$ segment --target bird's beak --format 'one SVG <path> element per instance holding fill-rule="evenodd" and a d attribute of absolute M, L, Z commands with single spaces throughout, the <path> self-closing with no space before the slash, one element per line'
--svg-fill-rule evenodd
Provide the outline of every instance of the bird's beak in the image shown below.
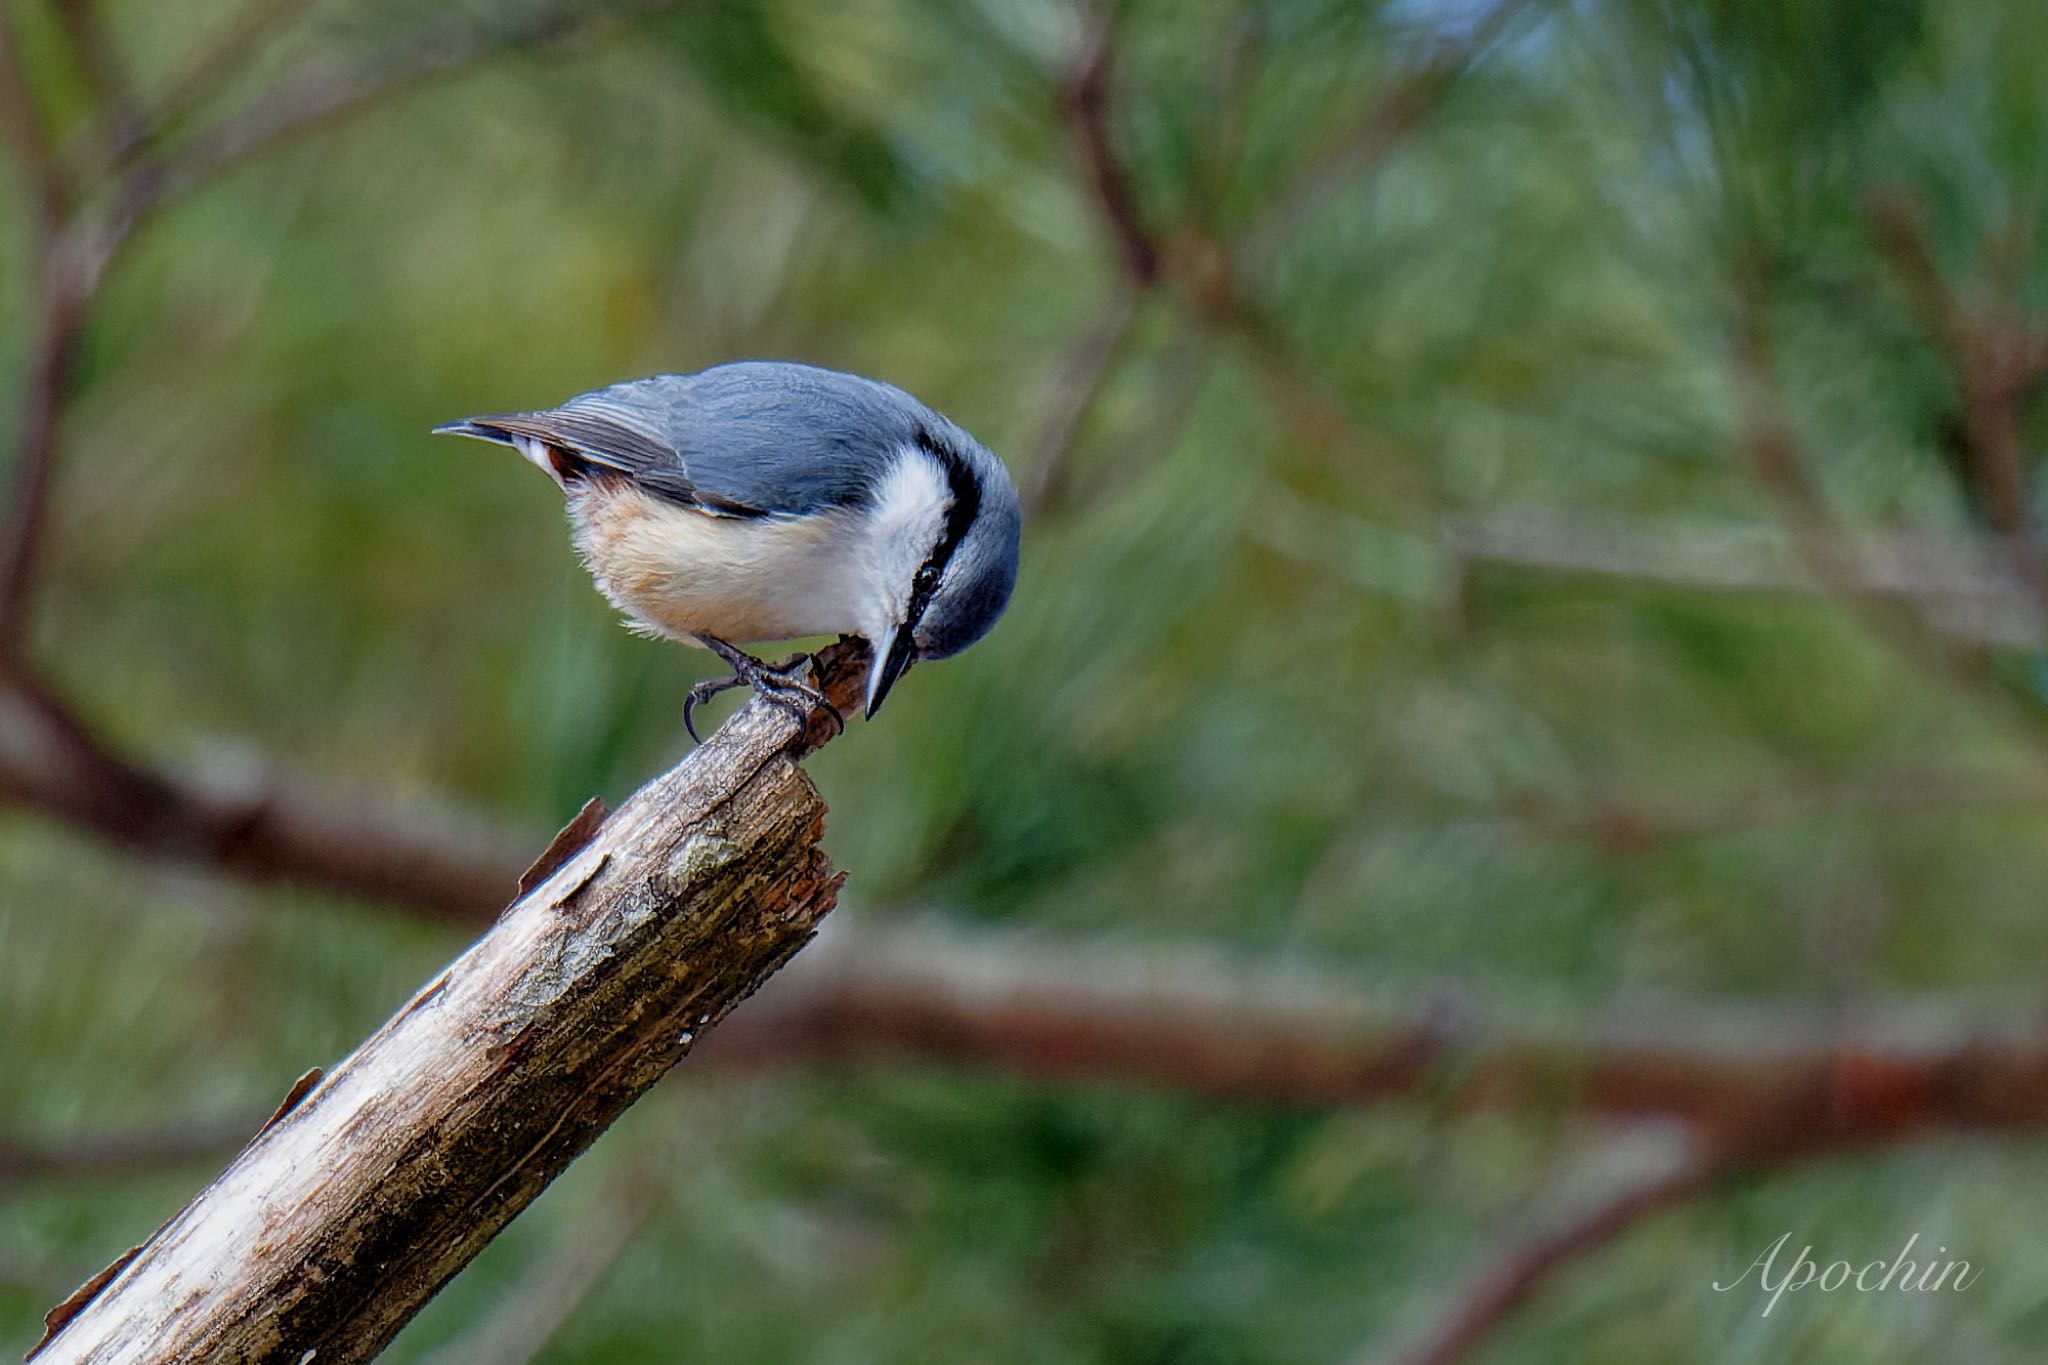
<path fill-rule="evenodd" d="M 915 652 L 912 627 L 905 623 L 896 627 L 886 640 L 871 641 L 873 657 L 865 704 L 865 716 L 871 719 L 880 708 L 884 699 L 896 681 L 912 662 Z"/>

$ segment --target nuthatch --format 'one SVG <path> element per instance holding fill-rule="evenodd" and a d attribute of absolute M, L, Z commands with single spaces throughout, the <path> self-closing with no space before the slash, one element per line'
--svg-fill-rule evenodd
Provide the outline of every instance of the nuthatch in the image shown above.
<path fill-rule="evenodd" d="M 864 636 L 872 650 L 864 712 L 871 718 L 912 660 L 953 655 L 985 635 L 1005 608 L 1015 580 L 1021 519 L 1018 495 L 1002 462 L 956 425 L 897 388 L 850 374 L 786 362 L 741 361 L 686 375 L 659 375 L 586 393 L 554 409 L 470 418 L 434 429 L 510 445 L 552 477 L 566 495 L 576 550 L 606 597 L 645 632 L 706 646 L 733 668 L 733 677 L 697 683 L 684 704 L 687 729 L 695 706 L 720 691 L 746 683 L 802 718 L 802 700 L 837 714 L 814 685 L 745 654 L 736 644 L 834 633 Z"/>

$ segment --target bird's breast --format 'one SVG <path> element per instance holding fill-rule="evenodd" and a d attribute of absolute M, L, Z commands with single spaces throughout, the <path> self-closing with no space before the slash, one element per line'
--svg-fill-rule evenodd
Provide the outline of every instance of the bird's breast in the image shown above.
<path fill-rule="evenodd" d="M 598 480 L 580 484 L 571 495 L 570 508 L 577 550 L 605 596 L 642 626 L 677 639 L 705 633 L 735 643 L 841 633 L 865 634 L 874 628 L 874 605 L 865 589 L 860 539 L 842 511 L 803 517 L 718 517 L 654 498 L 622 481 Z"/>

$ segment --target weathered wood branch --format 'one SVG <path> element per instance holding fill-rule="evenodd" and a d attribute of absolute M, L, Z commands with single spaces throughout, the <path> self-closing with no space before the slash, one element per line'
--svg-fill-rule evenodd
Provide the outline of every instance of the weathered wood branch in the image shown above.
<path fill-rule="evenodd" d="M 222 1174 L 115 1271 L 101 1289 L 60 1307 L 36 1359 L 44 1365 L 138 1365 L 142 1362 L 347 1362 L 368 1360 L 515 1215 L 702 1036 L 812 937 L 840 885 L 819 847 L 826 807 L 795 759 L 833 731 L 829 718 L 814 714 L 808 735 L 789 715 L 755 698 L 710 741 L 596 827 L 557 841 L 499 922 L 340 1065 L 270 1123 Z M 819 665 L 828 692 L 849 705 L 864 668 L 865 647 L 843 641 Z"/>

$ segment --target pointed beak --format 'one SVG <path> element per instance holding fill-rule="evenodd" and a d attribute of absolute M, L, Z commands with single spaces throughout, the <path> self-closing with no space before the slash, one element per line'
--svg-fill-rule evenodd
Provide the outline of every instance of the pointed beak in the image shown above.
<path fill-rule="evenodd" d="M 871 719 L 877 712 L 896 681 L 912 662 L 915 652 L 912 629 L 907 625 L 895 627 L 886 640 L 871 641 L 873 657 L 865 704 L 865 716 Z"/>

